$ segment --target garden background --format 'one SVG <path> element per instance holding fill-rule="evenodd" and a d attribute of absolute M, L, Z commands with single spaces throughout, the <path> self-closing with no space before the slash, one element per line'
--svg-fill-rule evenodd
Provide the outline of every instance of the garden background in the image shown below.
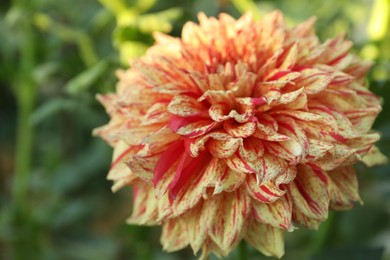
<path fill-rule="evenodd" d="M 354 43 L 353 53 L 375 62 L 368 76 L 370 88 L 384 99 L 383 111 L 377 120 L 374 128 L 383 134 L 378 145 L 384 154 L 390 155 L 390 0 L 293 0 L 269 0 L 265 1 L 229 0 L 1 0 L 0 5 L 0 259 L 196 259 L 188 249 L 173 254 L 163 253 L 159 243 L 160 227 L 143 227 L 126 225 L 125 220 L 131 211 L 131 188 L 112 194 L 106 176 L 111 161 L 111 148 L 98 138 L 91 137 L 92 129 L 106 123 L 108 118 L 103 108 L 95 99 L 95 94 L 113 91 L 116 82 L 115 71 L 120 67 L 125 68 L 130 60 L 140 55 L 153 43 L 152 32 L 159 31 L 178 36 L 184 23 L 189 20 L 196 21 L 196 14 L 200 11 L 213 16 L 225 11 L 235 17 L 249 9 L 258 17 L 277 8 L 283 11 L 290 27 L 312 16 L 318 16 L 316 28 L 321 41 L 344 32 Z M 390 165 L 369 168 L 357 164 L 361 197 L 365 202 L 364 206 L 358 205 L 351 211 L 334 213 L 317 231 L 297 230 L 287 235 L 286 254 L 283 259 L 390 259 Z M 248 259 L 263 259 L 252 248 L 248 248 Z M 228 258 L 235 259 L 235 251 Z"/>

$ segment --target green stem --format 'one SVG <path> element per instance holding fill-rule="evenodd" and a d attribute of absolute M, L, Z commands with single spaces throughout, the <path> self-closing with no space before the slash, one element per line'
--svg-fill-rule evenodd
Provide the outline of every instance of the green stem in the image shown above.
<path fill-rule="evenodd" d="M 246 260 L 247 258 L 247 249 L 246 244 L 244 240 L 242 240 L 239 245 L 238 248 L 237 260 Z"/>
<path fill-rule="evenodd" d="M 336 225 L 337 219 L 337 215 L 333 212 L 329 212 L 329 215 L 327 220 L 323 223 L 321 225 L 319 229 L 316 234 L 316 239 L 314 239 L 310 246 L 310 251 L 314 253 L 320 252 L 321 251 L 325 249 L 329 244 L 334 234 L 334 230 Z"/>
<path fill-rule="evenodd" d="M 31 248 L 36 242 L 32 236 L 33 235 L 30 216 L 28 191 L 31 168 L 32 156 L 33 126 L 30 123 L 30 117 L 33 111 L 36 97 L 36 88 L 33 78 L 33 72 L 35 64 L 35 41 L 34 32 L 31 23 L 31 1 L 15 0 L 14 7 L 19 8 L 23 16 L 18 22 L 19 29 L 15 32 L 20 34 L 20 44 L 19 62 L 13 87 L 17 101 L 18 113 L 15 159 L 15 172 L 13 182 L 13 189 L 12 193 L 15 217 L 14 224 L 19 236 L 14 246 L 14 255 L 15 259 L 28 259 L 31 255 Z"/>
<path fill-rule="evenodd" d="M 21 208 L 26 208 L 26 204 L 29 176 L 31 165 L 33 128 L 29 121 L 31 115 L 33 111 L 36 94 L 36 88 L 32 76 L 35 63 L 35 46 L 33 30 L 30 22 L 28 18 L 30 17 L 28 8 L 27 6 L 23 8 L 23 13 L 26 13 L 26 21 L 21 21 L 22 37 L 22 43 L 20 55 L 20 63 L 17 78 L 14 83 L 14 88 L 16 96 L 18 108 L 17 139 L 15 161 L 15 170 L 13 196 L 17 206 Z"/>

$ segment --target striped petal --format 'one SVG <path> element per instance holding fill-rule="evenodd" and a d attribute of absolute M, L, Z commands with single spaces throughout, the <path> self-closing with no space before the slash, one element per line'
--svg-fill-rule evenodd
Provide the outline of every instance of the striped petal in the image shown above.
<path fill-rule="evenodd" d="M 264 183 L 260 185 L 256 182 L 256 177 L 252 175 L 248 175 L 250 176 L 247 176 L 246 187 L 248 193 L 253 199 L 263 203 L 271 203 L 275 201 L 285 194 L 286 191 L 283 190 L 279 188 L 274 184 L 271 182 Z"/>
<path fill-rule="evenodd" d="M 233 191 L 235 192 L 225 193 L 218 196 L 219 203 L 214 221 L 211 230 L 209 230 L 209 234 L 212 240 L 224 251 L 230 251 L 237 245 L 240 240 L 242 230 L 248 216 L 250 208 L 250 200 L 246 193 L 239 191 Z"/>
<path fill-rule="evenodd" d="M 156 198 L 155 198 L 153 190 L 151 186 L 145 184 L 141 184 L 134 188 L 133 189 L 133 214 L 125 221 L 129 224 L 155 225 L 158 215 L 158 207 Z"/>
<path fill-rule="evenodd" d="M 348 209 L 354 206 L 354 202 L 360 201 L 361 203 L 360 197 L 358 193 L 358 184 L 355 171 L 353 167 L 349 166 L 340 167 L 332 171 L 328 172 L 328 174 L 330 181 L 329 187 L 330 191 L 330 207 L 337 210 L 344 209 Z"/>
<path fill-rule="evenodd" d="M 176 251 L 182 249 L 188 245 L 188 237 L 185 224 L 184 224 L 182 220 L 173 218 L 175 219 L 170 219 L 164 222 L 163 225 L 162 233 L 161 238 L 160 240 L 164 250 L 168 252 L 171 252 Z"/>
<path fill-rule="evenodd" d="M 325 220 L 328 216 L 329 198 L 329 192 L 326 183 L 308 167 L 301 164 L 298 168 L 298 173 L 296 179 L 287 186 L 289 190 L 294 204 L 293 209 L 293 220 L 297 223 L 306 227 L 313 228 L 317 228 L 317 224 Z"/>
<path fill-rule="evenodd" d="M 284 234 L 283 230 L 269 225 L 260 223 L 255 220 L 249 221 L 249 223 L 245 237 L 246 241 L 250 244 L 256 249 L 261 252 L 265 255 L 280 258 L 284 255 Z"/>
<path fill-rule="evenodd" d="M 178 116 L 185 117 L 196 115 L 205 109 L 203 105 L 194 98 L 186 95 L 176 95 L 171 101 L 168 106 L 168 110 L 169 112 Z"/>
<path fill-rule="evenodd" d="M 291 222 L 292 214 L 292 201 L 286 196 L 282 196 L 277 200 L 272 203 L 263 203 L 253 200 L 252 203 L 252 208 L 255 218 L 258 222 L 276 227 L 290 231 L 292 231 L 293 227 Z"/>

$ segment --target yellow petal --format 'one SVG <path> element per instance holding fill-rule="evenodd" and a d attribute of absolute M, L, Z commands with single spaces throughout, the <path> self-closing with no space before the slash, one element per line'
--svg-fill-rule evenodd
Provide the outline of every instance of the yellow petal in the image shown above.
<path fill-rule="evenodd" d="M 152 185 L 142 184 L 138 184 L 137 187 L 133 188 L 133 214 L 125 221 L 129 224 L 153 225 L 157 224 L 156 222 L 158 215 L 158 208 L 157 201 L 154 195 Z"/>
<path fill-rule="evenodd" d="M 212 212 L 203 212 L 203 208 L 204 202 L 202 204 L 184 214 L 182 218 L 187 230 L 188 240 L 193 250 L 195 255 L 202 247 L 205 241 L 208 236 L 208 229 L 211 225 L 211 223 L 215 215 L 216 214 L 209 214 Z M 204 217 L 207 216 L 207 218 Z"/>
<path fill-rule="evenodd" d="M 231 138 L 227 140 L 221 140 L 211 139 L 209 142 L 207 147 L 212 155 L 218 158 L 227 158 L 231 156 L 235 153 L 239 146 L 241 141 L 239 138 Z"/>
<path fill-rule="evenodd" d="M 308 221 L 312 219 L 316 221 L 323 221 L 328 217 L 329 197 L 329 193 L 327 185 L 327 176 L 318 176 L 309 166 L 299 165 L 297 177 L 288 186 L 294 204 L 293 209 L 293 220 L 299 224 L 311 228 L 316 227 L 311 225 L 312 223 Z"/>
<path fill-rule="evenodd" d="M 224 193 L 219 196 L 219 203 L 214 221 L 212 227 L 209 231 L 210 238 L 224 251 L 230 252 L 239 242 L 241 238 L 241 233 L 246 222 L 250 209 L 250 199 L 245 192 L 242 192 L 242 190 L 237 190 L 230 193 Z"/>
<path fill-rule="evenodd" d="M 354 202 L 360 201 L 361 203 L 360 197 L 358 193 L 358 183 L 355 171 L 353 167 L 349 166 L 339 167 L 332 171 L 328 172 L 328 176 L 330 177 L 329 187 L 330 191 L 330 207 L 337 210 L 344 209 L 348 209 L 354 206 Z"/>
<path fill-rule="evenodd" d="M 382 154 L 376 146 L 372 146 L 370 150 L 368 152 L 362 159 L 362 160 L 366 165 L 370 167 L 376 165 L 386 164 L 388 162 L 388 158 L 383 154 Z"/>
<path fill-rule="evenodd" d="M 252 204 L 253 212 L 257 221 L 261 223 L 271 225 L 271 226 L 291 231 L 293 228 L 291 221 L 292 213 L 292 202 L 287 196 L 283 196 L 279 198 L 279 199 L 272 203 L 262 203 L 252 199 Z"/>
<path fill-rule="evenodd" d="M 241 124 L 232 119 L 231 119 L 224 122 L 223 126 L 227 133 L 234 137 L 241 138 L 245 138 L 251 136 L 255 131 L 256 127 L 256 123 L 254 122 L 249 122 L 243 123 Z"/>
<path fill-rule="evenodd" d="M 145 125 L 148 125 L 166 123 L 169 121 L 170 115 L 168 112 L 167 108 L 167 104 L 163 102 L 159 102 L 154 104 L 148 109 L 148 110 L 144 116 L 141 125 L 147 126 Z"/>
<path fill-rule="evenodd" d="M 284 233 L 282 229 L 276 228 L 269 225 L 260 223 L 254 220 L 251 220 L 247 228 L 247 231 L 244 239 L 256 249 L 261 252 L 265 255 L 280 258 L 284 255 Z"/>
<path fill-rule="evenodd" d="M 248 176 L 247 175 L 246 188 L 248 193 L 253 199 L 257 200 L 262 203 L 271 203 L 275 201 L 285 194 L 287 192 L 283 190 L 282 190 L 273 183 L 270 181 L 259 185 L 256 180 L 256 178 L 253 174 Z"/>
<path fill-rule="evenodd" d="M 163 224 L 162 234 L 160 240 L 164 250 L 168 252 L 171 252 L 176 251 L 182 249 L 188 245 L 188 238 L 185 224 L 179 219 L 175 218 L 167 220 Z"/>
<path fill-rule="evenodd" d="M 187 95 L 176 95 L 171 101 L 168 106 L 168 111 L 173 114 L 184 117 L 188 116 L 195 115 L 205 109 L 201 103 L 199 102 L 194 98 Z"/>

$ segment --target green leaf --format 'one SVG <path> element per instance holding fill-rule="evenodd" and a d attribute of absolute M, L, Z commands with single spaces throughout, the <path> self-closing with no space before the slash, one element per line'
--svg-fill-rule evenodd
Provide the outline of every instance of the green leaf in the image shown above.
<path fill-rule="evenodd" d="M 63 110 L 74 110 L 76 111 L 79 106 L 79 104 L 77 101 L 69 99 L 56 98 L 49 101 L 43 104 L 34 111 L 31 116 L 30 121 L 34 126 L 36 126 Z"/>
<path fill-rule="evenodd" d="M 42 85 L 47 82 L 52 75 L 59 70 L 60 66 L 61 65 L 57 62 L 46 62 L 34 68 L 34 73 L 33 71 L 35 81 L 38 85 Z"/>
<path fill-rule="evenodd" d="M 140 11 L 138 12 L 144 12 L 148 10 L 154 6 L 156 2 L 156 0 L 137 0 L 135 5 L 134 7 L 138 10 Z"/>
<path fill-rule="evenodd" d="M 107 60 L 103 60 L 98 63 L 90 68 L 84 71 L 78 75 L 68 82 L 65 86 L 66 92 L 72 95 L 76 95 L 82 92 L 84 92 L 88 90 L 97 80 L 97 79 L 103 75 L 105 71 L 109 68 L 109 64 Z"/>

